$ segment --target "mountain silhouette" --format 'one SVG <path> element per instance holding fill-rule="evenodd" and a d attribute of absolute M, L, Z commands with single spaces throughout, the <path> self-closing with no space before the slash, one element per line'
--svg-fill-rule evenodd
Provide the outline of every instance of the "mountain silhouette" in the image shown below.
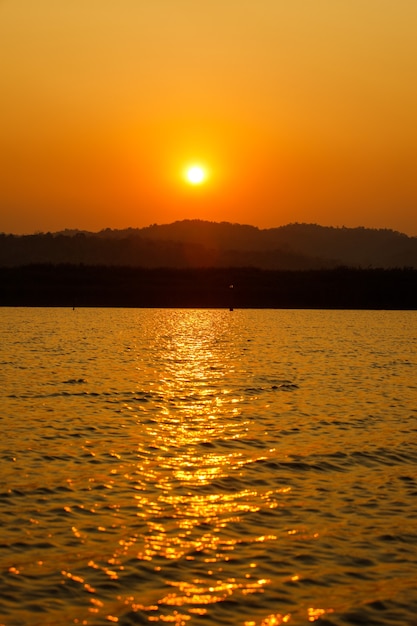
<path fill-rule="evenodd" d="M 15 267 L 39 263 L 59 264 L 63 263 L 152 268 L 193 268 L 248 267 L 272 270 L 306 270 L 329 269 L 342 266 L 360 268 L 417 268 L 417 238 L 386 229 L 324 227 L 316 224 L 290 224 L 276 228 L 260 229 L 255 226 L 198 220 L 184 220 L 168 224 L 118 230 L 106 229 L 96 233 L 76 230 L 67 230 L 55 233 L 40 233 L 32 235 L 20 235 L 0 234 L 0 267 Z"/>

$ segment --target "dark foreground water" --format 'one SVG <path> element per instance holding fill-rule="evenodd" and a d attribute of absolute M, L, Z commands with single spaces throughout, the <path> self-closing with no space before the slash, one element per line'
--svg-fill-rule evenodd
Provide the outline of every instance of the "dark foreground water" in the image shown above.
<path fill-rule="evenodd" d="M 270 626 L 310 624 L 417 625 L 417 312 L 136 310 L 98 309 L 0 309 L 0 623 L 7 626 L 141 624 Z"/>

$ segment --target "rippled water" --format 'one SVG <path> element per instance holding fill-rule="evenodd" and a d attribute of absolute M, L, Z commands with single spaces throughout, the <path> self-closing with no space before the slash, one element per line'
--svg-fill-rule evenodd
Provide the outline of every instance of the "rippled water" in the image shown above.
<path fill-rule="evenodd" d="M 0 309 L 1 440 L 0 445 L 0 623 L 7 626 L 85 624 L 146 624 L 270 626 L 285 624 L 417 624 L 417 312 L 154 310 L 90 309 Z"/>

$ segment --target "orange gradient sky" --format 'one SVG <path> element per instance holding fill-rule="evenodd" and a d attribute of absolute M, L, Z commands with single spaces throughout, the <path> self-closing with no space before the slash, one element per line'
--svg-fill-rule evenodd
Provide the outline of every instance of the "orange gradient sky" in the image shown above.
<path fill-rule="evenodd" d="M 26 233 L 74 228 L 94 230 L 143 226 L 188 218 L 247 223 L 264 228 L 295 222 L 313 222 L 325 225 L 391 228 L 417 236 L 417 0 L 105 0 L 0 0 L 0 148 L 0 232 Z M 185 167 L 199 163 L 209 174 L 201 185 L 186 184 Z"/>

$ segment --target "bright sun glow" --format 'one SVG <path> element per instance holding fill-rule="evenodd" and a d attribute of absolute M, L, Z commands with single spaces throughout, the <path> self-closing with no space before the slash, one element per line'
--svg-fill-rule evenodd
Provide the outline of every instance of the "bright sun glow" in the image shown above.
<path fill-rule="evenodd" d="M 189 183 L 193 185 L 197 185 L 202 184 L 205 180 L 207 176 L 206 172 L 203 167 L 198 165 L 194 165 L 187 168 L 186 173 L 186 178 Z"/>

